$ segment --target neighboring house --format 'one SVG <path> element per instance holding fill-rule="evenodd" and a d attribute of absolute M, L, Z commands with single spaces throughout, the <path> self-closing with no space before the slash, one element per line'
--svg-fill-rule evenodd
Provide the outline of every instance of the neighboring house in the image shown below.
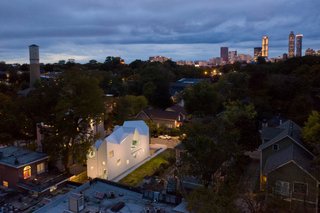
<path fill-rule="evenodd" d="M 0 148 L 0 179 L 2 187 L 18 188 L 20 184 L 22 184 L 27 181 L 37 178 L 39 175 L 47 172 L 47 167 L 48 155 L 43 153 L 30 151 L 19 147 L 10 146 L 8 147 Z"/>
<path fill-rule="evenodd" d="M 123 126 L 119 126 L 115 128 L 112 134 L 107 137 L 103 139 L 98 140 L 92 148 L 87 158 L 87 169 L 88 177 L 93 178 L 98 177 L 104 179 L 111 180 L 118 176 L 139 163 L 144 160 L 150 156 L 149 147 L 149 129 L 144 121 L 125 121 Z"/>
<path fill-rule="evenodd" d="M 174 102 L 178 102 L 180 98 L 179 97 L 183 90 L 188 87 L 195 85 L 201 82 L 206 81 L 206 79 L 190 78 L 182 78 L 175 82 L 170 84 L 169 92 L 171 96 L 171 98 Z"/>
<path fill-rule="evenodd" d="M 146 121 L 151 121 L 156 124 L 157 127 L 164 126 L 170 128 L 175 128 L 179 127 L 182 123 L 185 117 L 185 115 L 180 112 L 172 111 L 167 111 L 156 109 L 145 109 L 138 113 L 138 116 L 137 114 L 136 119 L 140 119 Z"/>
<path fill-rule="evenodd" d="M 293 211 L 312 212 L 317 211 L 319 200 L 319 171 L 313 169 L 311 164 L 315 156 L 302 144 L 302 142 L 300 138 L 301 128 L 292 121 L 288 120 L 277 127 L 266 127 L 262 129 L 261 137 L 263 142 L 259 147 L 260 155 L 260 189 L 267 192 L 268 195 L 274 195 L 281 196 L 291 203 L 291 207 Z"/>
<path fill-rule="evenodd" d="M 182 117 L 182 121 L 186 120 L 187 116 L 187 113 L 184 107 L 178 104 L 176 104 L 172 106 L 167 108 L 165 111 L 176 112 L 176 113 L 180 113 Z"/>

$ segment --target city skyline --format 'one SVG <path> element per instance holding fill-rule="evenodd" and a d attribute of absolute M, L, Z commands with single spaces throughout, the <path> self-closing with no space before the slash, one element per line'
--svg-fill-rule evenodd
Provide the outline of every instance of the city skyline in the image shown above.
<path fill-rule="evenodd" d="M 317 15 L 317 10 L 320 6 L 320 2 L 315 0 L 304 2 L 300 0 L 291 1 L 287 0 L 277 1 L 270 1 L 267 6 L 261 7 L 262 2 L 245 0 L 241 2 L 235 1 L 225 3 L 219 0 L 213 3 L 208 0 L 201 0 L 195 4 L 189 0 L 182 3 L 177 1 L 153 2 L 142 0 L 127 2 L 111 1 L 113 2 L 97 1 L 93 2 L 77 1 L 66 2 L 59 0 L 52 2 L 44 2 L 36 0 L 26 2 L 20 0 L 13 2 L 0 2 L 0 22 L 2 26 L 2 32 L 0 36 L 0 61 L 24 63 L 28 62 L 27 46 L 34 43 L 40 46 L 42 58 L 40 62 L 47 63 L 52 63 L 62 59 L 74 58 L 78 62 L 84 63 L 92 59 L 103 61 L 107 55 L 121 56 L 127 63 L 136 59 L 147 60 L 150 55 L 163 55 L 176 60 L 194 60 L 207 59 L 220 56 L 220 47 L 227 47 L 238 52 L 253 55 L 253 48 L 261 45 L 261 37 L 267 34 L 269 38 L 269 57 L 276 57 L 288 52 L 288 33 L 292 31 L 304 34 L 302 54 L 307 48 L 320 49 L 320 41 L 319 30 L 313 26 L 320 24 L 320 19 Z"/>

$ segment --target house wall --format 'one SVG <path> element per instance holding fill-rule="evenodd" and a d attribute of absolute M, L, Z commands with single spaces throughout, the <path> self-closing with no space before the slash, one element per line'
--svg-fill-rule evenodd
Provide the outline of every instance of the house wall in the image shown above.
<path fill-rule="evenodd" d="M 295 163 L 291 162 L 273 171 L 268 174 L 267 187 L 267 189 L 268 193 L 272 193 L 273 194 L 275 186 L 276 181 L 282 181 L 289 182 L 290 186 L 290 196 L 288 196 L 292 198 L 296 201 L 301 202 L 302 205 L 304 201 L 312 202 L 310 203 L 316 203 L 317 201 L 318 192 L 317 181 L 315 180 L 303 170 L 296 165 Z M 306 195 L 298 194 L 293 192 L 293 186 L 294 182 L 306 183 L 307 185 L 307 193 Z"/>
<path fill-rule="evenodd" d="M 109 142 L 105 139 L 97 151 L 93 146 L 93 150 L 95 151 L 95 157 L 87 159 L 87 169 L 88 177 L 93 178 L 99 177 L 99 178 L 111 180 L 142 161 L 150 156 L 149 143 L 149 135 L 140 135 L 137 129 L 133 134 L 129 135 L 126 139 L 119 144 Z M 131 149 L 132 141 L 134 140 L 138 141 L 138 145 L 135 149 Z M 113 150 L 113 156 L 109 155 Z M 117 162 L 120 160 L 120 163 Z"/>
<path fill-rule="evenodd" d="M 105 140 L 100 146 L 97 150 L 93 145 L 92 150 L 95 154 L 94 157 L 90 158 L 87 158 L 87 173 L 88 177 L 93 178 L 97 178 L 95 177 L 102 178 L 106 178 L 103 176 L 106 176 L 108 172 L 107 165 L 107 157 L 108 159 L 107 146 Z"/>
<path fill-rule="evenodd" d="M 179 122 L 175 120 L 167 120 L 157 119 L 153 119 L 153 122 L 158 126 L 156 127 L 164 126 L 168 128 L 176 128 L 180 122 Z"/>
<path fill-rule="evenodd" d="M 0 165 L 0 181 L 1 181 L 0 185 L 3 185 L 3 181 L 5 181 L 9 182 L 9 187 L 11 188 L 15 188 L 18 182 L 24 180 L 23 175 L 23 169 L 26 167 L 16 168 L 3 165 Z M 37 177 L 37 165 L 41 163 L 45 163 L 45 173 L 48 169 L 47 166 L 47 160 L 42 160 L 25 166 L 31 166 L 31 177 L 29 178 L 33 178 Z"/>
<path fill-rule="evenodd" d="M 134 134 L 128 136 L 122 143 L 118 144 L 111 143 L 107 143 L 107 147 L 108 153 L 113 150 L 114 154 L 113 158 L 108 157 L 108 162 L 107 160 L 108 168 L 108 175 L 107 180 L 111 180 L 142 161 L 150 156 L 149 147 L 149 135 L 145 136 L 146 135 L 140 135 L 136 129 Z M 135 149 L 131 149 L 131 145 L 133 140 L 138 141 L 138 145 Z M 119 162 L 120 159 L 120 164 Z"/>
<path fill-rule="evenodd" d="M 11 188 L 15 188 L 16 184 L 19 180 L 18 169 L 10 167 L 4 165 L 0 165 L 0 178 L 1 184 L 0 182 L 1 187 L 3 185 L 3 181 L 7 181 L 9 183 L 9 187 Z"/>
<path fill-rule="evenodd" d="M 270 156 L 277 152 L 281 151 L 281 150 L 286 148 L 295 143 L 289 138 L 287 137 L 283 139 L 276 143 L 274 143 L 279 145 L 279 151 L 273 150 L 273 145 L 272 145 L 268 147 L 263 150 L 262 151 L 262 169 L 264 168 L 266 161 Z"/>

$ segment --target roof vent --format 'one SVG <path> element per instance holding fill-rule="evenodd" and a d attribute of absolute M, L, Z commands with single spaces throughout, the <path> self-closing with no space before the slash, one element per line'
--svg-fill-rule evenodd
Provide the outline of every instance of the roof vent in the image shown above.
<path fill-rule="evenodd" d="M 14 163 L 16 165 L 20 164 L 19 163 L 18 159 L 17 158 L 16 156 Z"/>

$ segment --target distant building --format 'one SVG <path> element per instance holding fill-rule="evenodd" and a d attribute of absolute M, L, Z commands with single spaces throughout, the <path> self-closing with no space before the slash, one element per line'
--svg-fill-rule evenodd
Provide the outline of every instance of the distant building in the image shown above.
<path fill-rule="evenodd" d="M 116 126 L 112 134 L 105 138 L 97 140 L 95 144 L 91 147 L 91 151 L 89 153 L 87 157 L 87 171 L 88 177 L 93 178 L 100 178 L 104 179 L 111 180 L 115 178 L 129 169 L 136 165 L 150 156 L 149 147 L 149 128 L 144 121 L 125 121 L 123 126 Z"/>
<path fill-rule="evenodd" d="M 295 36 L 293 31 L 291 31 L 289 35 L 289 39 L 288 50 L 288 54 L 289 58 L 291 58 L 295 56 Z"/>
<path fill-rule="evenodd" d="M 254 50 L 254 58 L 256 61 L 257 58 L 262 56 L 262 47 L 255 47 Z"/>
<path fill-rule="evenodd" d="M 301 34 L 297 34 L 296 37 L 296 57 L 302 57 L 302 43 L 303 35 Z"/>
<path fill-rule="evenodd" d="M 286 53 L 284 53 L 282 58 L 283 60 L 287 60 L 288 58 L 288 54 Z"/>
<path fill-rule="evenodd" d="M 221 47 L 220 50 L 220 57 L 223 61 L 228 62 L 229 57 L 228 56 L 229 50 L 228 52 L 228 47 Z"/>
<path fill-rule="evenodd" d="M 269 40 L 268 36 L 263 36 L 262 41 L 262 49 L 261 56 L 267 58 L 268 58 L 268 54 L 269 50 L 268 47 L 269 49 Z"/>
<path fill-rule="evenodd" d="M 250 63 L 251 59 L 252 61 L 252 56 L 248 54 L 239 54 L 237 58 L 237 61 L 241 62 Z"/>
<path fill-rule="evenodd" d="M 228 55 L 229 61 L 228 59 L 229 63 L 233 63 L 237 61 L 237 51 L 229 51 Z"/>
<path fill-rule="evenodd" d="M 308 48 L 305 52 L 306 57 L 307 55 L 312 56 L 316 55 L 316 51 L 314 49 Z"/>
<path fill-rule="evenodd" d="M 68 59 L 68 63 L 74 64 L 75 63 L 75 59 Z"/>
<path fill-rule="evenodd" d="M 30 66 L 30 88 L 34 88 L 33 87 L 35 83 L 35 82 L 40 80 L 40 72 L 39 55 L 39 46 L 38 46 L 34 44 L 29 46 L 29 50 Z"/>
<path fill-rule="evenodd" d="M 176 62 L 176 64 L 181 66 L 185 65 L 192 66 L 194 65 L 194 62 L 192 61 L 188 61 L 180 60 Z"/>
<path fill-rule="evenodd" d="M 63 65 L 67 62 L 64 60 L 59 60 L 58 63 L 59 65 Z"/>
<path fill-rule="evenodd" d="M 149 61 L 152 62 L 157 62 L 164 63 L 166 61 L 171 60 L 171 58 L 168 58 L 164 56 L 151 56 L 150 58 L 149 56 Z"/>

